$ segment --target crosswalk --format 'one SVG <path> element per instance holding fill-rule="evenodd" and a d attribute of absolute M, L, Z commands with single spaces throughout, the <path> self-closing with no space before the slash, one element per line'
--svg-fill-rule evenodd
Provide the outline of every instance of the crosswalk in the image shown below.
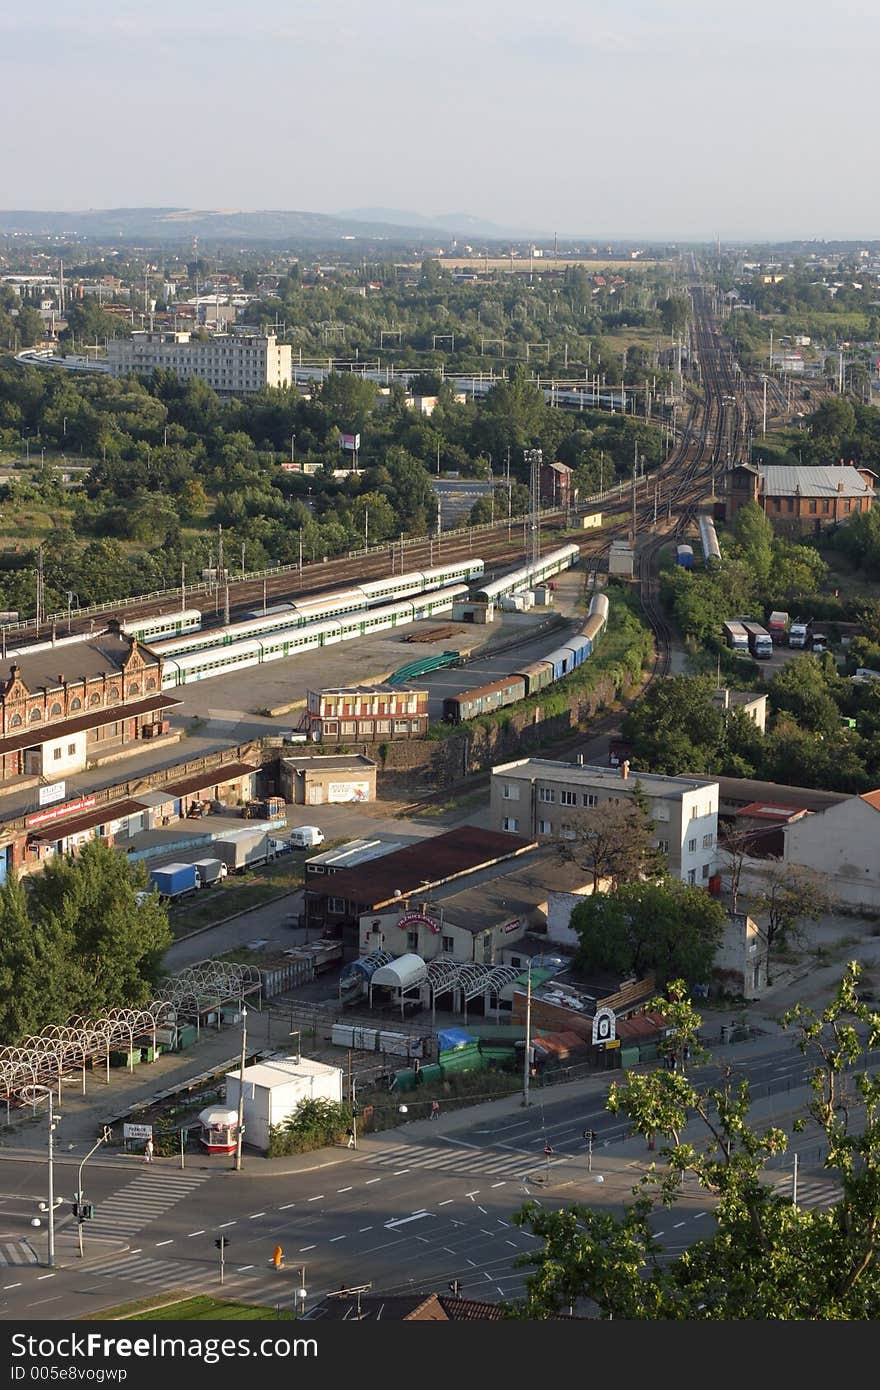
<path fill-rule="evenodd" d="M 807 1178 L 798 1180 L 797 1193 L 797 1203 L 799 1208 L 806 1209 L 828 1206 L 840 1202 L 842 1195 L 842 1190 L 838 1181 L 817 1178 L 813 1179 Z M 790 1199 L 792 1194 L 792 1179 L 788 1177 L 774 1184 L 774 1191 L 779 1195 Z"/>
<path fill-rule="evenodd" d="M 112 1257 L 89 1267 L 88 1276 L 109 1283 L 128 1283 L 144 1287 L 193 1293 L 206 1292 L 220 1294 L 219 1266 L 213 1262 L 202 1266 L 191 1262 L 158 1259 L 135 1252 Z M 243 1275 L 227 1262 L 223 1289 L 255 1302 L 279 1303 L 285 1306 L 294 1302 L 299 1281 L 281 1277 L 275 1272 L 256 1270 Z"/>
<path fill-rule="evenodd" d="M 172 1174 L 148 1166 L 138 1177 L 109 1197 L 96 1204 L 95 1215 L 87 1222 L 87 1233 L 90 1237 L 111 1236 L 124 1238 L 135 1234 L 178 1202 L 192 1195 L 209 1175 L 191 1175 L 181 1171 Z"/>
<path fill-rule="evenodd" d="M 0 1239 L 0 1266 L 8 1267 L 13 1266 L 34 1265 L 38 1263 L 38 1258 L 37 1254 L 25 1239 L 16 1239 L 6 1240 Z"/>
<path fill-rule="evenodd" d="M 497 1148 L 467 1148 L 455 1146 L 415 1144 L 394 1145 L 368 1157 L 365 1161 L 372 1167 L 383 1167 L 403 1172 L 411 1169 L 430 1170 L 475 1175 L 517 1177 L 546 1166 L 547 1161 L 542 1153 L 504 1152 Z M 555 1155 L 550 1158 L 550 1166 L 565 1160 L 566 1155 Z"/>

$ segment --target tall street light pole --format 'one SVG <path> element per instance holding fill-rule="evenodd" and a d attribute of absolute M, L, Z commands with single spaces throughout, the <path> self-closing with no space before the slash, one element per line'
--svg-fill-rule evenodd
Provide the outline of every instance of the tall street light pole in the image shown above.
<path fill-rule="evenodd" d="M 57 1122 L 53 1110 L 54 1091 L 51 1087 L 39 1084 L 35 1084 L 26 1088 L 25 1094 L 29 1093 L 35 1104 L 37 1095 L 46 1094 L 48 1101 L 48 1205 L 40 1204 L 40 1209 L 47 1212 L 48 1243 L 47 1250 L 47 1268 L 55 1268 L 55 1226 L 54 1221 L 55 1207 L 54 1184 L 54 1132 Z M 36 1220 L 34 1224 L 40 1224 Z"/>
<path fill-rule="evenodd" d="M 244 1073 L 246 1062 L 246 1053 L 247 1031 L 246 1025 L 247 1015 L 246 1006 L 242 1005 L 241 1011 L 242 1033 L 241 1060 L 239 1084 L 237 1134 L 236 1148 L 235 1171 L 242 1171 L 242 1150 L 244 1123 Z"/>
<path fill-rule="evenodd" d="M 527 975 L 526 1019 L 525 1028 L 525 1048 L 523 1078 L 523 1098 L 522 1105 L 527 1107 L 530 1103 L 529 1093 L 530 1081 L 531 1055 L 531 963 L 529 960 Z"/>

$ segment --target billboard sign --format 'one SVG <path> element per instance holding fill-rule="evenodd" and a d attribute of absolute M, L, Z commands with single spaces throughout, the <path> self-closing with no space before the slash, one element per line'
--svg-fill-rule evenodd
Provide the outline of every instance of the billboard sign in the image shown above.
<path fill-rule="evenodd" d="M 346 782 L 329 782 L 327 799 L 329 803 L 363 803 L 369 801 L 369 783 L 365 781 L 350 781 Z"/>
<path fill-rule="evenodd" d="M 149 1124 L 124 1123 L 123 1128 L 123 1137 L 125 1140 L 134 1139 L 151 1139 L 153 1135 L 153 1126 Z"/>
<path fill-rule="evenodd" d="M 616 1016 L 613 1009 L 606 1007 L 600 1007 L 596 1012 L 593 1022 L 592 1041 L 594 1045 L 606 1045 L 614 1041 L 616 1032 Z"/>
<path fill-rule="evenodd" d="M 25 823 L 28 828 L 52 822 L 62 817 L 90 809 L 96 805 L 96 795 L 82 797 L 77 800 L 66 805 L 58 806 L 35 814 L 27 818 Z"/>
<path fill-rule="evenodd" d="M 404 914 L 399 918 L 397 924 L 398 928 L 405 930 L 412 926 L 420 924 L 427 926 L 432 933 L 437 934 L 440 932 L 440 923 L 434 919 L 421 912 L 413 911 Z"/>
<path fill-rule="evenodd" d="M 360 433 L 352 434 L 339 432 L 339 448 L 352 452 L 357 452 L 360 447 Z"/>
<path fill-rule="evenodd" d="M 64 799 L 66 792 L 66 783 L 62 781 L 54 784 L 41 785 L 38 790 L 38 802 L 41 807 L 51 805 Z"/>

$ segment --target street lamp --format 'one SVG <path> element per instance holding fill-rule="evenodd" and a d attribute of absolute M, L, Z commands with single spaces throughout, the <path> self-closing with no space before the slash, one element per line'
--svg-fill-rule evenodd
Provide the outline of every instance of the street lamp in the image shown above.
<path fill-rule="evenodd" d="M 295 1291 L 295 1295 L 294 1316 L 302 1316 L 308 1294 L 305 1285 L 305 1278 L 306 1266 L 302 1265 L 299 1272 L 300 1278 L 300 1282 L 299 1286 Z"/>
<path fill-rule="evenodd" d="M 527 970 L 527 985 L 525 1035 L 525 1050 L 523 1072 L 523 1095 L 522 1106 L 527 1107 L 530 1103 L 529 1093 L 531 1064 L 531 989 L 532 979 L 531 975 L 532 963 L 530 959 Z"/>
<path fill-rule="evenodd" d="M 83 1179 L 82 1175 L 84 1165 L 103 1143 L 109 1142 L 111 1137 L 110 1127 L 105 1125 L 101 1136 L 85 1156 L 79 1165 L 78 1171 L 77 1188 L 75 1199 L 77 1206 L 79 1255 L 82 1259 L 84 1255 L 83 1242 L 83 1226 L 84 1216 L 83 1212 L 84 1200 Z"/>
<path fill-rule="evenodd" d="M 241 1051 L 241 1062 L 239 1082 L 238 1112 L 235 1171 L 241 1171 L 242 1165 L 242 1149 L 244 1125 L 244 1072 L 246 1063 L 247 1021 L 247 1010 L 243 1003 L 241 1009 L 242 1036 Z"/>
<path fill-rule="evenodd" d="M 48 1242 L 47 1251 L 47 1267 L 55 1268 L 55 1230 L 54 1215 L 57 1205 L 54 1194 L 54 1133 L 57 1123 L 53 1110 L 54 1089 L 42 1084 L 32 1084 L 23 1089 L 22 1094 L 33 1101 L 35 1108 L 38 1095 L 45 1094 L 48 1100 L 48 1202 L 39 1202 L 39 1210 L 47 1215 Z M 35 1223 L 39 1224 L 39 1218 L 34 1218 Z"/>

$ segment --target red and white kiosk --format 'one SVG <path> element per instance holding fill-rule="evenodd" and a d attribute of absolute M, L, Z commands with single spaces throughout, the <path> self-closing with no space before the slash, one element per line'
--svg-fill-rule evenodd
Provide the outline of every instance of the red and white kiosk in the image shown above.
<path fill-rule="evenodd" d="M 198 1118 L 201 1126 L 200 1143 L 209 1153 L 231 1154 L 237 1150 L 238 1116 L 237 1110 L 223 1107 L 209 1107 L 199 1113 Z"/>

